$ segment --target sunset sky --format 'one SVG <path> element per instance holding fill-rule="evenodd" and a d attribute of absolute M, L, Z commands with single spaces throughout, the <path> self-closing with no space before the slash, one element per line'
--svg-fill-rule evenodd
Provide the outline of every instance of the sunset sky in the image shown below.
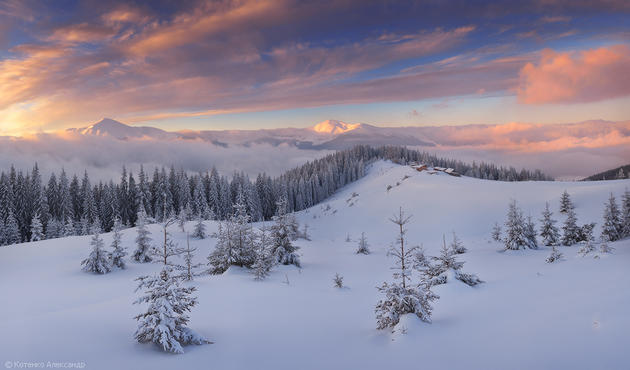
<path fill-rule="evenodd" d="M 149 125 L 171 130 L 245 128 L 304 127 L 329 118 L 391 126 L 521 122 L 540 123 L 578 122 L 593 119 L 630 120 L 630 2 L 622 0 L 590 1 L 576 0 L 500 1 L 496 2 L 466 1 L 307 1 L 52 1 L 0 0 L 0 135 L 14 135 L 88 125 L 108 116 L 130 124 Z"/>

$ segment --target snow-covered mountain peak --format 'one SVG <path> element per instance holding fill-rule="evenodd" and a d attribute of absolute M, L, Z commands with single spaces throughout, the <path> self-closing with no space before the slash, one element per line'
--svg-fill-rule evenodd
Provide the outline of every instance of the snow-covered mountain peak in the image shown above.
<path fill-rule="evenodd" d="M 314 131 L 318 133 L 329 134 L 335 135 L 345 133 L 359 128 L 363 125 L 361 123 L 357 123 L 351 124 L 336 120 L 327 120 L 319 123 L 310 128 Z"/>
<path fill-rule="evenodd" d="M 108 134 L 114 136 L 118 136 L 117 133 L 121 133 L 129 131 L 132 127 L 112 119 L 108 118 L 104 118 L 96 123 L 92 125 L 87 127 L 82 130 L 84 134 L 92 134 L 99 135 Z"/>
<path fill-rule="evenodd" d="M 96 123 L 86 127 L 74 129 L 68 129 L 68 131 L 74 132 L 82 135 L 103 136 L 108 136 L 122 140 L 133 138 L 140 138 L 145 137 L 156 138 L 163 138 L 172 137 L 175 135 L 159 129 L 151 127 L 138 127 L 130 126 L 115 120 L 108 118 L 104 118 Z"/>

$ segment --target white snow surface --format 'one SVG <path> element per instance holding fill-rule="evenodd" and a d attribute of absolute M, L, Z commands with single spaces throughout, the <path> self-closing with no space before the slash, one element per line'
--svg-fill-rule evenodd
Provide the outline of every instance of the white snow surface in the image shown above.
<path fill-rule="evenodd" d="M 630 240 L 611 243 L 615 253 L 598 258 L 577 256 L 578 247 L 559 247 L 565 259 L 552 265 L 544 262 L 551 248 L 513 252 L 499 252 L 502 246 L 489 238 L 494 221 L 503 222 L 509 200 L 515 198 L 526 213 L 538 220 L 547 200 L 551 203 L 559 227 L 563 217 L 557 212 L 559 197 L 565 188 L 572 196 L 580 224 L 597 221 L 599 234 L 604 202 L 612 191 L 619 197 L 630 181 L 580 182 L 533 182 L 511 183 L 419 173 L 406 166 L 377 161 L 366 177 L 344 188 L 326 202 L 298 214 L 299 222 L 308 224 L 312 241 L 298 240 L 303 268 L 277 266 L 268 279 L 259 283 L 246 269 L 232 268 L 220 276 L 201 275 L 193 283 L 198 289 L 199 305 L 193 309 L 189 326 L 215 344 L 186 346 L 184 355 L 167 354 L 152 344 L 138 344 L 132 338 L 137 324 L 133 317 L 145 308 L 134 304 L 136 277 L 158 271 L 160 265 L 128 262 L 128 269 L 97 276 L 81 271 L 80 263 L 90 252 L 89 236 L 49 240 L 0 248 L 0 295 L 0 362 L 84 362 L 87 369 L 419 369 L 628 369 L 630 362 Z M 413 216 L 408 235 L 411 244 L 423 244 L 427 255 L 437 255 L 444 233 L 448 242 L 454 230 L 469 250 L 458 258 L 466 262 L 462 271 L 476 273 L 485 283 L 473 288 L 455 281 L 433 289 L 441 297 L 434 305 L 432 325 L 405 315 L 395 330 L 376 330 L 374 308 L 381 296 L 375 286 L 391 279 L 392 260 L 385 253 L 396 236 L 396 228 L 388 219 L 401 206 Z M 190 240 L 199 261 L 204 261 L 217 240 Z M 372 255 L 355 255 L 360 232 L 365 232 Z M 130 252 L 134 250 L 135 229 L 123 230 L 123 242 Z M 170 229 L 180 246 L 185 246 L 185 234 L 175 225 Z M 346 288 L 333 288 L 334 273 L 342 274 Z M 160 225 L 150 225 L 154 242 L 159 239 Z M 216 230 L 216 222 L 207 222 L 209 232 Z M 113 235 L 104 234 L 107 249 Z M 353 242 L 345 242 L 348 232 Z"/>

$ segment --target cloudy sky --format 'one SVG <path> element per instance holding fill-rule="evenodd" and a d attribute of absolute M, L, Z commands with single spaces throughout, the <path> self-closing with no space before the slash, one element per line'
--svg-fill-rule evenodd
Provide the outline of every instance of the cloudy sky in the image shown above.
<path fill-rule="evenodd" d="M 128 123 L 150 125 L 171 130 L 280 127 L 304 127 L 329 118 L 383 125 L 449 125 L 520 122 L 541 123 L 576 122 L 592 119 L 625 120 L 630 119 L 630 2 L 624 0 L 448 1 L 295 1 L 291 0 L 193 1 L 65 1 L 0 0 L 0 135 L 12 135 L 82 126 L 108 116 Z"/>

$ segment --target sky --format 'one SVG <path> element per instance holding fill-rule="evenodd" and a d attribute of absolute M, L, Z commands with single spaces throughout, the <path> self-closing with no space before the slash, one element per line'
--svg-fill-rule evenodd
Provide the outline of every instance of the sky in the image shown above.
<path fill-rule="evenodd" d="M 523 122 L 548 124 L 601 119 L 615 121 L 630 120 L 630 2 L 622 0 L 448 1 L 297 1 L 289 0 L 191 1 L 68 1 L 0 0 L 0 135 L 19 135 L 85 126 L 107 116 L 135 125 L 147 125 L 168 129 L 245 129 L 310 126 L 327 118 L 389 126 L 415 126 Z"/>

